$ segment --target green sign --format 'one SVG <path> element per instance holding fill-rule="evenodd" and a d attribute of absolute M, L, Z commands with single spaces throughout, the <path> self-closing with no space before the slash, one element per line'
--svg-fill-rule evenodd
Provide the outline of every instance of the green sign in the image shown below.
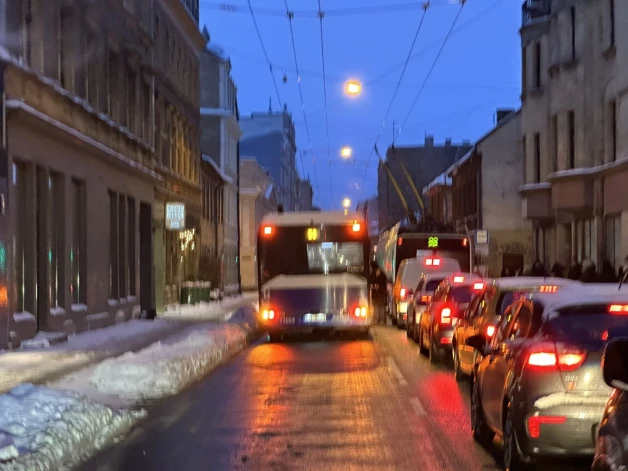
<path fill-rule="evenodd" d="M 438 237 L 429 237 L 428 242 L 428 248 L 438 248 L 438 245 L 439 241 Z"/>

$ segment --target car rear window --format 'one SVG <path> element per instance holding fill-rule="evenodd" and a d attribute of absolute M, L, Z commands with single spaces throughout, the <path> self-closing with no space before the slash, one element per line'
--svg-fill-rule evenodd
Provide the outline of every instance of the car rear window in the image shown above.
<path fill-rule="evenodd" d="M 469 303 L 473 296 L 474 292 L 470 286 L 464 287 L 457 287 L 452 290 L 452 294 L 453 296 L 454 302 L 461 304 Z"/>
<path fill-rule="evenodd" d="M 428 292 L 434 292 L 443 280 L 444 279 L 434 279 L 427 282 L 425 287 L 425 291 Z"/>
<path fill-rule="evenodd" d="M 502 316 L 508 306 L 525 294 L 533 291 L 533 289 L 520 289 L 515 291 L 505 291 L 501 293 L 499 298 L 496 304 L 496 315 Z"/>
<path fill-rule="evenodd" d="M 616 337 L 628 337 L 628 314 L 612 314 L 608 312 L 608 306 L 576 306 L 560 310 L 559 315 L 549 320 L 543 327 L 543 332 L 553 337 L 556 341 L 581 345 L 585 345 L 589 348 L 603 348 L 607 341 Z"/>

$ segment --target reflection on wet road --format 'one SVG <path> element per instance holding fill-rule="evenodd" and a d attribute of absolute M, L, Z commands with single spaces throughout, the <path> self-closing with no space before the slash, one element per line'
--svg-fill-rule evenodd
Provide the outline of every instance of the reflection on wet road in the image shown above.
<path fill-rule="evenodd" d="M 474 442 L 469 432 L 469 385 L 456 382 L 448 366 L 434 366 L 419 354 L 418 347 L 407 339 L 404 332 L 390 327 L 375 327 L 372 341 L 321 341 L 298 343 L 258 343 L 215 372 L 194 388 L 151 409 L 148 418 L 133 435 L 86 464 L 83 470 L 242 470 L 343 470 L 500 470 L 496 459 L 500 450 L 485 450 Z M 585 470 L 590 462 L 574 467 L 560 466 L 561 470 L 572 469 Z"/>

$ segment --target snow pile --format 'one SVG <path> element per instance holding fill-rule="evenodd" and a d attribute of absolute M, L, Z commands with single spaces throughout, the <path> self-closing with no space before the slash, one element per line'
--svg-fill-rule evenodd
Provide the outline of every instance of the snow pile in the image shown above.
<path fill-rule="evenodd" d="M 167 306 L 165 312 L 159 315 L 160 318 L 184 319 L 223 320 L 229 320 L 232 311 L 244 305 L 251 303 L 258 298 L 256 294 L 245 294 L 227 298 L 220 301 L 207 302 L 203 302 L 194 305 L 188 304 L 183 305 L 175 304 Z"/>
<path fill-rule="evenodd" d="M 223 324 L 212 328 L 194 331 L 180 341 L 167 345 L 159 342 L 137 353 L 127 353 L 119 357 L 107 360 L 96 366 L 92 372 L 89 382 L 100 393 L 138 402 L 158 399 L 175 394 L 192 382 L 199 379 L 208 372 L 226 355 L 242 348 L 247 343 L 248 329 L 238 324 Z"/>
<path fill-rule="evenodd" d="M 5 395 L 0 396 L 0 459 L 2 469 L 8 471 L 26 470 L 33 471 L 56 470 L 75 465 L 83 458 L 92 454 L 112 439 L 126 432 L 138 420 L 144 416 L 144 412 L 126 411 L 115 412 L 110 408 L 93 402 L 73 393 L 58 391 L 25 383 L 15 388 Z"/>

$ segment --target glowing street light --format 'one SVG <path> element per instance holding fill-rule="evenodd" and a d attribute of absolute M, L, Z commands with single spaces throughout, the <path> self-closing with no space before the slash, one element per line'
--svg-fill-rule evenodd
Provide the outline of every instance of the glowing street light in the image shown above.
<path fill-rule="evenodd" d="M 345 198 L 343 201 L 343 207 L 347 209 L 351 206 L 351 200 L 349 198 Z"/>
<path fill-rule="evenodd" d="M 344 146 L 341 150 L 341 156 L 345 158 L 347 158 L 351 157 L 352 153 L 352 148 L 348 146 Z"/>
<path fill-rule="evenodd" d="M 348 94 L 352 96 L 356 96 L 360 94 L 361 93 L 361 89 L 362 87 L 360 83 L 354 80 L 351 80 L 346 83 L 345 87 L 347 94 Z"/>

